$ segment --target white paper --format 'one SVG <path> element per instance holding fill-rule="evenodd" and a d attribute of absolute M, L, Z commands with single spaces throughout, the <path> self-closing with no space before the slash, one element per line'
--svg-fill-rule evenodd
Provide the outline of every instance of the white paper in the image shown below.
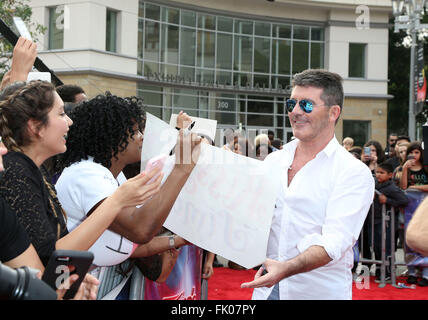
<path fill-rule="evenodd" d="M 196 123 L 192 129 L 192 132 L 205 135 L 211 138 L 212 141 L 215 141 L 215 138 L 217 126 L 217 120 L 208 119 L 190 116 L 191 120 Z M 177 125 L 177 114 L 172 114 L 171 117 L 170 122 L 170 126 L 175 128 Z"/>
<path fill-rule="evenodd" d="M 269 167 L 262 161 L 242 156 L 226 150 L 206 144 L 202 144 L 200 156 L 196 165 L 181 191 L 164 225 L 168 229 L 203 249 L 210 251 L 247 268 L 251 268 L 265 262 L 267 245 L 276 197 L 279 186 L 278 171 L 275 167 Z M 173 148 L 179 131 L 147 112 L 147 118 L 142 151 L 142 169 L 149 159 Z M 164 167 L 164 182 L 174 168 L 175 157 L 171 156 L 167 160 Z"/>
<path fill-rule="evenodd" d="M 171 151 L 175 146 L 177 141 L 178 132 L 175 128 L 171 128 L 168 124 L 150 113 L 146 112 L 146 123 L 145 127 L 141 158 L 141 171 L 143 171 L 148 161 L 152 158 L 162 153 L 169 155 Z"/>
<path fill-rule="evenodd" d="M 48 72 L 29 72 L 27 79 L 27 82 L 29 82 L 33 80 L 40 80 L 44 81 L 51 82 L 51 74 Z"/>
<path fill-rule="evenodd" d="M 32 39 L 31 35 L 21 17 L 13 17 L 14 22 L 17 29 L 21 36 L 28 40 L 32 41 Z"/>
<path fill-rule="evenodd" d="M 235 154 L 229 151 L 208 145 L 203 143 L 200 160 L 192 172 L 180 193 L 164 225 L 168 229 L 181 236 L 190 242 L 204 249 L 217 254 L 246 268 L 252 268 L 264 262 L 266 258 L 267 245 L 279 182 L 273 168 L 267 166 L 264 162 Z"/>

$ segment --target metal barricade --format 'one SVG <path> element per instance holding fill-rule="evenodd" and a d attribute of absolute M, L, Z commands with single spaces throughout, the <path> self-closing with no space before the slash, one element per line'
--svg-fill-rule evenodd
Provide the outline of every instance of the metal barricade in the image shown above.
<path fill-rule="evenodd" d="M 360 257 L 359 262 L 369 264 L 375 264 L 380 266 L 380 280 L 379 287 L 381 288 L 386 285 L 386 268 L 390 266 L 391 280 L 391 284 L 397 287 L 396 282 L 396 266 L 398 265 L 395 260 L 395 211 L 394 207 L 387 211 L 385 203 L 382 206 L 381 235 L 381 255 L 380 260 L 375 259 L 375 250 L 374 246 L 380 244 L 375 244 L 375 238 L 374 203 L 373 202 L 365 222 L 369 222 L 369 234 L 370 244 L 365 243 L 365 232 L 364 227 L 361 232 L 360 241 L 360 255 L 364 254 L 364 246 L 368 244 L 371 256 L 370 259 Z M 387 226 L 390 223 L 390 256 L 386 256 Z"/>

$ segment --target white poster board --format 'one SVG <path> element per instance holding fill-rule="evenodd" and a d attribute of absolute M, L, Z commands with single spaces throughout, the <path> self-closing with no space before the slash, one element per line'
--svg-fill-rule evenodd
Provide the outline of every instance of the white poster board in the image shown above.
<path fill-rule="evenodd" d="M 202 144 L 199 160 L 181 191 L 164 225 L 168 229 L 203 249 L 210 251 L 247 268 L 252 268 L 264 262 L 266 258 L 267 245 L 275 202 L 279 186 L 278 171 L 272 166 L 268 167 L 264 162 L 254 159 L 242 156 L 226 150 L 206 144 Z M 162 152 L 162 146 L 159 142 L 159 136 L 169 136 L 167 133 L 160 134 L 161 128 L 169 125 L 147 117 L 151 123 L 146 128 L 142 154 L 146 152 L 145 147 L 154 156 Z M 168 159 L 164 169 L 165 180 L 174 167 L 175 160 L 173 156 Z M 155 141 L 148 140 L 147 135 L 158 137 Z M 157 131 L 155 136 L 150 130 Z"/>
<path fill-rule="evenodd" d="M 217 126 L 217 120 L 208 119 L 190 116 L 191 120 L 196 123 L 192 129 L 192 132 L 210 137 L 213 142 L 215 139 L 216 132 Z M 172 114 L 170 120 L 170 126 L 175 128 L 177 125 L 177 114 Z"/>

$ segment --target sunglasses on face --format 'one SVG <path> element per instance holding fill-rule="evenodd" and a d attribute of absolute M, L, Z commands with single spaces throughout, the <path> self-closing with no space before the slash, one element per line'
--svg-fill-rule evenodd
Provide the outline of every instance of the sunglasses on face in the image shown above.
<path fill-rule="evenodd" d="M 298 101 L 300 108 L 306 113 L 311 113 L 313 109 L 313 102 L 309 100 L 305 99 L 303 99 Z M 286 106 L 287 112 L 292 112 L 297 103 L 297 100 L 295 99 L 288 99 L 286 102 Z"/>

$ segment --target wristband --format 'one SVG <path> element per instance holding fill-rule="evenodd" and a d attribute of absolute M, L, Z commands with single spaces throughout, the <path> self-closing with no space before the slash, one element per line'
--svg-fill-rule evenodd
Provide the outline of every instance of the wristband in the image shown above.
<path fill-rule="evenodd" d="M 169 245 L 170 249 L 176 248 L 175 247 L 175 235 L 171 235 L 168 237 L 169 241 Z"/>

